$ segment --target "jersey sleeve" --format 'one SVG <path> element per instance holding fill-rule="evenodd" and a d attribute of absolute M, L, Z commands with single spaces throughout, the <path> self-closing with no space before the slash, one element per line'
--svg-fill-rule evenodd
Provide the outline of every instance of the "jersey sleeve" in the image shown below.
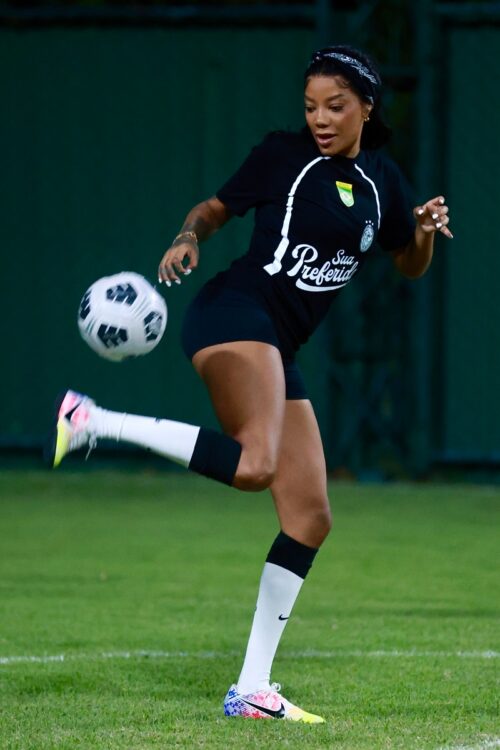
<path fill-rule="evenodd" d="M 273 156 L 273 141 L 276 135 L 270 134 L 258 145 L 254 147 L 248 156 L 239 168 L 233 175 L 216 193 L 216 197 L 233 213 L 239 216 L 244 216 L 248 210 L 256 206 L 261 202 L 265 200 L 269 193 L 269 186 L 272 166 L 274 161 Z"/>
<path fill-rule="evenodd" d="M 413 236 L 415 229 L 415 220 L 413 214 L 413 207 L 414 203 L 412 191 L 408 182 L 398 166 L 394 162 L 387 160 L 387 168 L 385 190 L 385 200 L 382 209 L 381 223 L 377 239 L 380 246 L 386 251 L 393 251 L 406 246 Z"/>

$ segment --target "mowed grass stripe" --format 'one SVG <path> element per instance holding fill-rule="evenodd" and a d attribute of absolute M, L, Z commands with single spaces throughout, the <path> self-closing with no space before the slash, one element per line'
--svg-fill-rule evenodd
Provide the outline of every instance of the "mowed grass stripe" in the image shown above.
<path fill-rule="evenodd" d="M 240 651 L 224 652 L 182 652 L 150 651 L 146 649 L 135 651 L 107 652 L 94 654 L 76 653 L 49 655 L 17 655 L 0 657 L 0 665 L 5 666 L 23 663 L 43 663 L 72 661 L 88 661 L 118 659 L 230 659 L 240 655 Z M 384 650 L 374 651 L 324 651 L 281 652 L 280 659 L 323 659 L 327 660 L 356 658 L 365 659 L 383 659 L 387 658 L 418 659 L 434 658 L 445 659 L 463 658 L 470 659 L 496 659 L 500 658 L 500 652 L 489 651 L 477 652 L 451 652 L 433 651 L 421 652 L 414 650 L 406 651 Z"/>

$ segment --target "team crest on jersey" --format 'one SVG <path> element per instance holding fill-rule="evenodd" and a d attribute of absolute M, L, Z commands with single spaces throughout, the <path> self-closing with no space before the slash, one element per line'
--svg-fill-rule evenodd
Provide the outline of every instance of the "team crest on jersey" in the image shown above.
<path fill-rule="evenodd" d="M 363 232 L 360 243 L 360 251 L 365 252 L 369 249 L 373 241 L 375 233 L 372 221 L 368 221 Z"/>
<path fill-rule="evenodd" d="M 340 181 L 336 181 L 336 185 L 341 199 L 344 204 L 348 207 L 352 207 L 354 204 L 353 188 L 352 184 L 346 183 Z"/>

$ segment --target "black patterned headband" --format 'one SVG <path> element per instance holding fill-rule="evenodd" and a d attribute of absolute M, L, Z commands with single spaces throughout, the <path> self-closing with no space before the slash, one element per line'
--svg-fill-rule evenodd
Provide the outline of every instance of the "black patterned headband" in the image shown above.
<path fill-rule="evenodd" d="M 354 82 L 359 90 L 368 101 L 373 104 L 378 97 L 381 84 L 379 76 L 360 61 L 344 53 L 326 50 L 321 50 L 313 53 L 306 75 L 307 76 L 312 67 L 328 58 L 335 60 L 340 68 L 344 67 L 349 70 L 349 77 L 354 78 Z"/>

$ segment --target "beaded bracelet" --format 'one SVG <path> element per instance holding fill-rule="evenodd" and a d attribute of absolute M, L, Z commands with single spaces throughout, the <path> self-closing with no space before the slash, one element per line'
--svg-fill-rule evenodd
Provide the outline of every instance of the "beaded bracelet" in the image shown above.
<path fill-rule="evenodd" d="M 175 237 L 174 242 L 179 239 L 185 237 L 186 237 L 192 240 L 196 243 L 198 243 L 198 239 L 196 233 L 193 231 L 185 231 L 180 233 Z"/>

